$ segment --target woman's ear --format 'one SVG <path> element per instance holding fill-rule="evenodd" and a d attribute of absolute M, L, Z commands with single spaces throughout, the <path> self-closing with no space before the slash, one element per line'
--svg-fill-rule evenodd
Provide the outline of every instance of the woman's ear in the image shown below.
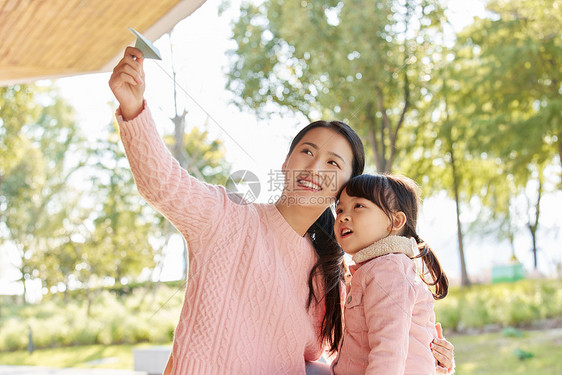
<path fill-rule="evenodd" d="M 406 225 L 407 221 L 406 215 L 401 211 L 397 211 L 399 212 L 394 212 L 392 215 L 392 231 L 393 233 L 397 233 L 401 231 L 404 226 Z"/>

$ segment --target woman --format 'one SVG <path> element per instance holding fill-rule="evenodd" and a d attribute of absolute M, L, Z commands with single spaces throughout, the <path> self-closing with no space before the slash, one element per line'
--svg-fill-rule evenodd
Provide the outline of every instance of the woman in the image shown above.
<path fill-rule="evenodd" d="M 156 131 L 150 113 L 143 100 L 145 86 L 142 53 L 137 49 L 128 46 L 123 58 L 114 69 L 109 84 L 120 105 L 117 112 L 123 142 L 140 194 L 178 229 L 187 240 L 189 247 L 189 277 L 184 304 L 175 334 L 172 353 L 164 374 L 205 374 L 218 373 L 241 374 L 305 374 L 305 362 L 318 360 L 326 345 L 332 350 L 337 349 L 342 334 L 341 311 L 341 272 L 342 252 L 334 241 L 333 230 L 334 219 L 329 208 L 341 186 L 352 177 L 363 173 L 364 151 L 359 137 L 345 124 L 338 122 L 315 122 L 304 129 L 295 137 L 283 166 L 285 185 L 281 198 L 276 204 L 236 204 L 223 187 L 206 184 L 188 175 L 171 156 Z M 447 365 L 452 359 L 452 344 L 442 340 L 441 345 L 443 358 L 436 358 Z"/>

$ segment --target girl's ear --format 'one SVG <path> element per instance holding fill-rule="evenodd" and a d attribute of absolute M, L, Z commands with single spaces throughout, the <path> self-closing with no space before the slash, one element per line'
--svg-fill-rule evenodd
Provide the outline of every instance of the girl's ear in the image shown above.
<path fill-rule="evenodd" d="M 288 159 L 288 156 L 283 163 L 282 166 L 282 172 L 285 172 Z"/>
<path fill-rule="evenodd" d="M 399 212 L 394 212 L 392 215 L 393 220 L 392 221 L 392 232 L 396 233 L 400 232 L 407 222 L 407 220 L 406 215 L 401 211 L 397 211 Z"/>

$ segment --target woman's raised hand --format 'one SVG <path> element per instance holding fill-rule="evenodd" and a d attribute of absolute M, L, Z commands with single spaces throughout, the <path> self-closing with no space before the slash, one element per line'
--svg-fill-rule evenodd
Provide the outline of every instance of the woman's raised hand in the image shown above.
<path fill-rule="evenodd" d="M 142 53 L 139 49 L 132 47 L 127 47 L 125 51 L 124 56 L 115 67 L 109 81 L 110 88 L 120 104 L 121 112 L 124 120 L 130 120 L 137 116 L 143 109 L 143 97 L 145 89 L 145 76 L 143 68 L 143 57 Z"/>

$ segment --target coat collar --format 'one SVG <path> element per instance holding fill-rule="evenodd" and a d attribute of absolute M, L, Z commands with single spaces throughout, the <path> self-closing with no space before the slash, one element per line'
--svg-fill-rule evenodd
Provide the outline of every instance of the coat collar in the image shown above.
<path fill-rule="evenodd" d="M 413 257 L 418 247 L 415 239 L 401 236 L 388 236 L 376 242 L 354 254 L 352 258 L 356 265 L 357 264 L 362 263 L 377 257 L 393 253 L 401 253 L 405 254 L 411 258 Z"/>

